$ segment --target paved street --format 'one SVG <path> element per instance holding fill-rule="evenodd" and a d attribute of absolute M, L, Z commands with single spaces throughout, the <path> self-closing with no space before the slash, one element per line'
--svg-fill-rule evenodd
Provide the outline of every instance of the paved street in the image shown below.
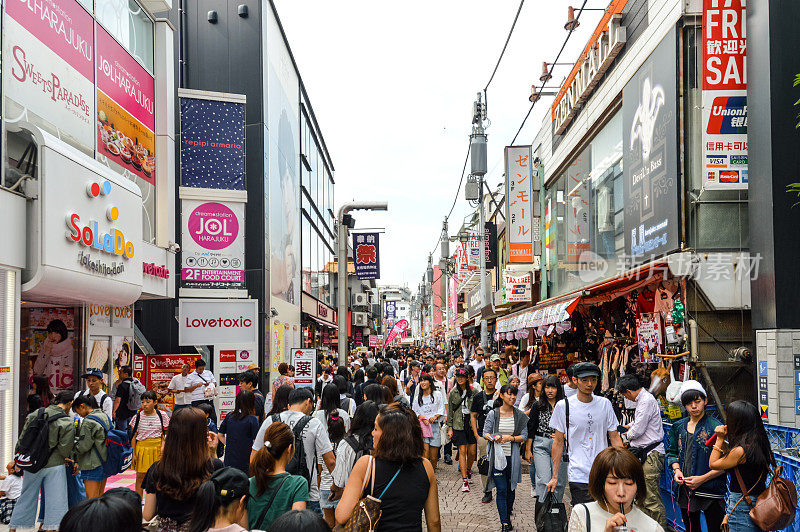
<path fill-rule="evenodd" d="M 481 503 L 480 478 L 477 474 L 477 466 L 473 466 L 475 488 L 468 493 L 461 493 L 461 478 L 455 465 L 449 466 L 440 461 L 437 471 L 437 476 L 439 483 L 439 498 L 443 532 L 500 531 L 500 524 L 495 500 L 488 504 Z M 534 504 L 530 494 L 531 485 L 526 463 L 523 463 L 523 481 L 518 487 L 512 522 L 516 531 L 535 531 L 534 516 Z"/>

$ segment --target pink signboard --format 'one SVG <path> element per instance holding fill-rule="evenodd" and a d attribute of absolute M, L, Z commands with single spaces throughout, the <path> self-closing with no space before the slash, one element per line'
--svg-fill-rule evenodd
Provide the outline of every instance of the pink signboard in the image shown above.
<path fill-rule="evenodd" d="M 76 0 L 53 0 L 43 1 L 21 0 L 6 0 L 3 29 L 4 62 L 3 91 L 12 103 L 6 106 L 5 114 L 8 121 L 25 120 L 35 123 L 47 123 L 87 147 L 93 147 L 92 125 L 94 112 L 94 55 L 92 18 Z"/>
<path fill-rule="evenodd" d="M 155 184 L 155 120 L 154 111 L 155 87 L 154 78 L 112 37 L 99 25 L 95 23 L 96 35 L 97 133 L 98 153 L 151 184 Z"/>

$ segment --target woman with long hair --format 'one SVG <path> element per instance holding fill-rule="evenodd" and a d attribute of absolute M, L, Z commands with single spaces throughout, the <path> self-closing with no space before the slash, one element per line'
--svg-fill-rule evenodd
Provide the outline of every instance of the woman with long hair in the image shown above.
<path fill-rule="evenodd" d="M 41 400 L 42 406 L 47 407 L 52 403 L 54 396 L 50 388 L 49 382 L 47 377 L 42 375 L 34 375 L 31 379 L 32 386 L 29 392 L 29 395 L 38 395 Z"/>
<path fill-rule="evenodd" d="M 422 374 L 418 385 L 415 389 L 411 407 L 420 422 L 423 433 L 423 455 L 436 467 L 439 449 L 441 445 L 441 421 L 446 414 L 445 410 L 444 399 L 441 392 L 435 389 L 434 379 L 428 374 Z M 424 436 L 429 429 L 431 436 Z M 422 428 L 426 424 L 430 429 Z"/>
<path fill-rule="evenodd" d="M 529 418 L 527 426 L 528 436 L 525 445 L 525 457 L 529 462 L 529 471 L 536 498 L 536 513 L 540 510 L 546 494 L 546 484 L 552 477 L 552 437 L 554 430 L 549 425 L 551 416 L 556 403 L 560 400 L 565 398 L 564 390 L 557 376 L 549 374 L 544 380 L 543 392 L 537 400 L 531 404 Z M 554 495 L 553 503 L 561 503 L 566 483 L 567 463 L 561 461 L 558 477 L 558 482 Z"/>
<path fill-rule="evenodd" d="M 143 480 L 142 486 L 146 492 L 143 518 L 149 521 L 155 518 L 155 528 L 158 532 L 183 531 L 188 530 L 188 523 L 194 508 L 197 489 L 211 476 L 214 471 L 223 467 L 221 460 L 210 457 L 209 444 L 216 444 L 216 436 L 208 431 L 206 415 L 198 408 L 191 407 L 179 410 L 173 414 L 168 432 L 165 438 L 161 458 L 149 468 Z"/>
<path fill-rule="evenodd" d="M 249 480 L 246 474 L 237 468 L 225 467 L 214 472 L 210 478 L 201 485 L 197 493 L 195 506 L 189 526 L 189 532 L 245 532 L 248 526 L 247 509 L 247 502 L 249 490 Z"/>
<path fill-rule="evenodd" d="M 348 415 L 340 406 L 340 397 L 339 390 L 336 384 L 330 383 L 324 386 L 322 391 L 319 409 L 313 414 L 327 430 L 334 452 L 350 426 L 350 419 Z M 331 489 L 333 482 L 333 475 L 325 466 L 324 458 L 320 454 L 317 458 L 318 470 L 320 481 L 320 504 L 326 521 L 331 527 L 335 523 L 334 510 L 337 504 L 335 500 L 331 500 Z"/>
<path fill-rule="evenodd" d="M 371 456 L 364 456 L 356 462 L 335 512 L 338 524 L 345 524 L 352 514 L 362 496 L 365 477 L 368 481 L 367 492 L 380 500 L 381 516 L 375 528 L 376 532 L 422 532 L 422 515 L 424 511 L 428 531 L 437 532 L 441 530 L 437 484 L 432 464 L 422 456 L 422 435 L 419 423 L 412 411 L 396 403 L 382 406 L 376 419 L 372 433 L 374 448 Z M 369 480 L 374 475 L 374 484 Z"/>
<path fill-rule="evenodd" d="M 771 467 L 775 467 L 776 463 L 767 434 L 757 407 L 743 399 L 732 402 L 726 409 L 727 424 L 715 427 L 716 438 L 709 460 L 710 468 L 716 470 L 727 470 L 729 475 L 729 490 L 727 502 L 728 524 L 731 532 L 750 532 L 760 530 L 750 518 L 749 513 L 758 497 L 766 488 L 766 479 Z"/>
<path fill-rule="evenodd" d="M 389 402 L 396 402 L 401 404 L 408 409 L 410 407 L 409 402 L 403 394 L 401 394 L 398 388 L 397 380 L 393 376 L 387 375 L 382 379 L 381 384 L 389 390 L 389 395 L 391 395 L 393 399 Z"/>
<path fill-rule="evenodd" d="M 462 479 L 462 492 L 470 491 L 469 485 L 472 476 L 471 469 L 477 454 L 477 441 L 470 425 L 470 414 L 473 396 L 476 392 L 470 385 L 468 378 L 469 374 L 467 369 L 461 368 L 455 371 L 456 382 L 449 394 L 448 399 L 447 419 L 448 435 L 452 443 L 458 450 L 458 457 Z"/>
<path fill-rule="evenodd" d="M 247 475 L 249 471 L 249 459 L 252 446 L 260 427 L 258 419 L 255 413 L 255 394 L 247 390 L 241 390 L 236 397 L 233 411 L 224 418 L 219 428 L 219 438 L 221 443 L 225 445 L 224 465 L 228 467 L 234 467 Z"/>
<path fill-rule="evenodd" d="M 489 472 L 486 490 L 497 488 L 496 502 L 503 532 L 512 530 L 510 519 L 515 499 L 515 491 L 518 484 L 521 480 L 521 448 L 528 436 L 527 424 L 529 419 L 522 411 L 513 407 L 519 390 L 515 387 L 507 384 L 500 388 L 499 398 L 495 402 L 495 408 L 488 413 L 484 426 L 483 437 L 492 444 L 488 449 Z M 506 465 L 502 470 L 495 469 L 495 452 L 504 452 Z"/>
<path fill-rule="evenodd" d="M 537 372 L 528 374 L 526 381 L 526 390 L 528 391 L 519 398 L 516 406 L 523 411 L 526 415 L 530 415 L 531 408 L 534 403 L 539 400 L 542 394 L 544 381 L 542 376 Z"/>
<path fill-rule="evenodd" d="M 294 435 L 290 427 L 281 421 L 271 423 L 267 428 L 264 437 L 264 446 L 255 454 L 251 467 L 253 475 L 250 481 L 248 508 L 248 520 L 250 529 L 267 530 L 277 517 L 290 510 L 305 510 L 310 486 L 304 477 L 286 472 L 286 467 L 294 454 Z"/>
<path fill-rule="evenodd" d="M 265 417 L 268 418 L 275 414 L 288 410 L 288 400 L 293 388 L 292 386 L 285 385 L 279 387 L 274 393 L 274 397 L 271 410 L 269 412 Z"/>
<path fill-rule="evenodd" d="M 336 465 L 333 473 L 333 484 L 331 488 L 332 495 L 335 499 L 339 498 L 356 462 L 361 456 L 370 454 L 372 447 L 372 433 L 375 419 L 378 414 L 378 407 L 373 401 L 366 401 L 357 408 L 349 431 L 339 443 L 336 449 Z"/>

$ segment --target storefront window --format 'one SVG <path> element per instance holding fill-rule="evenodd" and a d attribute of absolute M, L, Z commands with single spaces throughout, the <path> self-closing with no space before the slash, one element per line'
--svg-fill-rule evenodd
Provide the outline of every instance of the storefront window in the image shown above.
<path fill-rule="evenodd" d="M 96 0 L 96 20 L 102 24 L 149 72 L 153 73 L 154 53 L 154 43 L 153 22 L 135 0 Z"/>
<path fill-rule="evenodd" d="M 544 261 L 548 271 L 549 297 L 553 297 L 585 286 L 615 273 L 624 251 L 623 216 L 624 201 L 622 188 L 622 115 L 618 112 L 608 122 L 587 147 L 576 156 L 567 168 L 548 188 L 545 194 L 545 244 Z"/>

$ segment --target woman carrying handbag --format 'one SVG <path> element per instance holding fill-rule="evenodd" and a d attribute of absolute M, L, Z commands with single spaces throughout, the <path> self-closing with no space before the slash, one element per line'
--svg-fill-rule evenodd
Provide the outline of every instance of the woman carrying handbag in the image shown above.
<path fill-rule="evenodd" d="M 416 416 L 411 410 L 395 404 L 381 406 L 372 434 L 373 442 L 373 456 L 364 456 L 357 461 L 347 482 L 342 496 L 336 508 L 337 531 L 356 532 L 422 532 L 422 514 L 424 510 L 428 532 L 441 532 L 436 478 L 431 463 L 421 455 L 423 450 L 421 429 Z"/>

